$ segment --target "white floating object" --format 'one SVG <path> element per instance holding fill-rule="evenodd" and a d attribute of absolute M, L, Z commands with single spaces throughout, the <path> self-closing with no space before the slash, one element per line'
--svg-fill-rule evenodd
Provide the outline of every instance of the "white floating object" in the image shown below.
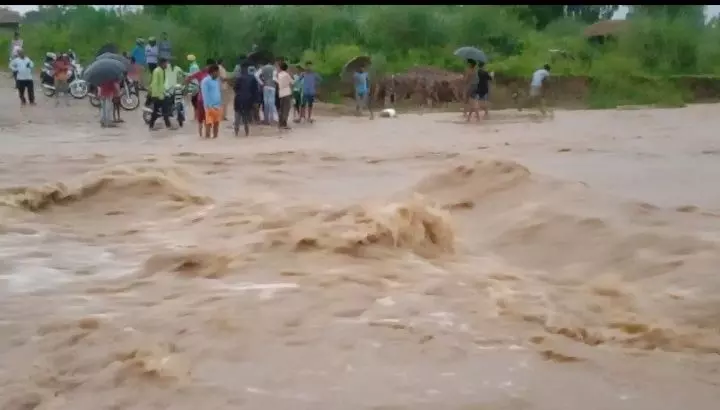
<path fill-rule="evenodd" d="M 380 113 L 380 117 L 387 118 L 394 118 L 397 116 L 396 111 L 395 109 L 389 108 L 387 109 L 383 109 Z"/>

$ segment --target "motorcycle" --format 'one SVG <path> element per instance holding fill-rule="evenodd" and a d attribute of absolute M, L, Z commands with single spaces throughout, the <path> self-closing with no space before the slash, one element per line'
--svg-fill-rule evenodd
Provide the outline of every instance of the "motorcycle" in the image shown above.
<path fill-rule="evenodd" d="M 130 81 L 126 78 L 124 78 L 121 83 L 122 94 L 120 97 L 120 107 L 126 111 L 132 111 L 138 108 L 140 104 L 140 100 L 137 81 Z M 91 105 L 96 108 L 100 108 L 100 101 L 97 95 L 97 91 L 96 87 L 92 87 L 89 99 Z"/>
<path fill-rule="evenodd" d="M 70 95 L 76 99 L 83 99 L 88 95 L 89 89 L 89 85 L 83 80 L 81 78 L 83 68 L 76 60 L 71 60 L 71 67 L 68 78 L 68 86 Z M 55 95 L 56 91 L 54 84 L 54 70 L 53 65 L 56 58 L 54 53 L 48 53 L 44 62 L 41 72 L 41 83 L 44 95 L 48 97 L 52 97 Z"/>
<path fill-rule="evenodd" d="M 182 127 L 186 119 L 184 103 L 184 98 L 187 92 L 187 87 L 180 85 L 176 85 L 165 92 L 165 101 L 172 104 L 169 109 L 171 118 L 176 117 L 179 127 Z M 145 123 L 149 125 L 153 112 L 153 106 L 145 106 L 143 109 L 143 119 Z M 159 112 L 157 114 L 160 118 L 163 114 Z"/>

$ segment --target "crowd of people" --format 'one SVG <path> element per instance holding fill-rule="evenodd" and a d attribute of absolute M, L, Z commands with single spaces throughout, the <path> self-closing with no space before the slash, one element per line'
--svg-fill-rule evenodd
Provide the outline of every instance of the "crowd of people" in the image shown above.
<path fill-rule="evenodd" d="M 242 60 L 230 74 L 226 71 L 222 59 L 208 59 L 202 68 L 194 55 L 187 55 L 187 70 L 173 64 L 172 44 L 164 31 L 159 42 L 155 37 L 138 38 L 132 51 L 123 53 L 131 63 L 126 78 L 137 84 L 139 89 L 147 89 L 146 108 L 152 110 L 148 128 L 154 131 L 156 122 L 161 116 L 167 129 L 175 129 L 170 120 L 172 103 L 168 92 L 180 84 L 191 96 L 190 100 L 198 126 L 198 135 L 203 138 L 218 138 L 220 121 L 227 120 L 228 107 L 232 104 L 235 136 L 239 135 L 241 127 L 247 137 L 252 124 L 270 125 L 274 123 L 282 130 L 289 130 L 289 118 L 292 111 L 294 123 L 313 122 L 313 108 L 321 76 L 315 72 L 311 61 L 295 66 L 292 74 L 284 58 L 278 57 L 274 63 L 259 66 L 251 59 Z M 486 71 L 482 61 L 468 60 L 464 79 L 467 89 L 463 115 L 469 123 L 473 116 L 480 122 L 480 110 L 484 112 L 483 118 L 488 118 L 490 86 L 495 74 Z M 16 31 L 12 42 L 10 65 L 22 105 L 35 103 L 33 76 L 34 62 L 23 53 L 23 41 Z M 102 127 L 113 127 L 122 122 L 120 112 L 121 80 L 107 82 L 99 86 L 97 96 L 100 101 L 100 122 Z M 373 118 L 370 102 L 370 81 L 366 68 L 361 66 L 353 74 L 356 110 L 359 114 L 366 109 Z M 56 105 L 60 104 L 60 97 L 64 96 L 68 105 L 68 78 L 71 68 L 70 61 L 60 55 L 53 64 Z M 543 97 L 547 79 L 550 75 L 550 67 L 546 65 L 532 74 L 528 103 L 539 104 L 541 113 L 546 116 L 545 101 Z M 146 69 L 150 72 L 150 83 L 147 88 L 143 83 L 143 74 Z"/>

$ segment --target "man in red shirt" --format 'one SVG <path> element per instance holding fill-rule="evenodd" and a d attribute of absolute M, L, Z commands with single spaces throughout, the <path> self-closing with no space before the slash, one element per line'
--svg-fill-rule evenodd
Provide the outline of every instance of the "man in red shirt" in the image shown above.
<path fill-rule="evenodd" d="M 203 79 L 209 75 L 208 71 L 209 67 L 215 64 L 215 60 L 211 59 L 208 59 L 204 68 L 188 77 L 184 80 L 186 85 L 192 81 L 197 82 L 197 94 L 193 96 L 191 100 L 194 110 L 195 118 L 198 123 L 198 133 L 200 137 L 203 137 L 203 128 L 205 121 L 205 114 L 202 96 L 199 85 Z"/>
<path fill-rule="evenodd" d="M 113 99 L 120 88 L 118 80 L 113 80 L 101 84 L 98 90 L 98 97 L 100 101 L 101 127 L 105 128 L 109 127 L 113 127 L 117 126 L 112 121 Z"/>
<path fill-rule="evenodd" d="M 53 64 L 55 93 L 56 101 L 55 105 L 59 107 L 60 101 L 60 94 L 64 97 L 66 105 L 69 106 L 69 94 L 68 79 L 70 72 L 70 62 L 67 54 L 63 54 L 57 58 Z"/>

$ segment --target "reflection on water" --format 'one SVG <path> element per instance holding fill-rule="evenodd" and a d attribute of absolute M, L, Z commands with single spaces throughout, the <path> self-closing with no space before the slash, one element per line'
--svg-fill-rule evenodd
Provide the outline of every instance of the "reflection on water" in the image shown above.
<path fill-rule="evenodd" d="M 15 123 L 26 114 L 9 107 L 3 120 L 10 128 L 5 159 L 0 164 L 0 267 L 2 306 L 0 321 L 0 409 L 91 409 L 202 408 L 335 409 L 339 408 L 410 409 L 676 409 L 691 403 L 696 409 L 711 409 L 720 399 L 720 354 L 719 198 L 710 177 L 717 169 L 710 131 L 719 125 L 710 107 L 657 111 L 559 113 L 553 122 L 531 123 L 507 113 L 495 114 L 503 120 L 476 127 L 449 123 L 447 115 L 408 116 L 371 122 L 329 117 L 280 137 L 199 141 L 189 134 L 150 136 L 133 124 L 106 134 L 83 118 L 83 107 L 52 111 L 33 124 Z"/>

